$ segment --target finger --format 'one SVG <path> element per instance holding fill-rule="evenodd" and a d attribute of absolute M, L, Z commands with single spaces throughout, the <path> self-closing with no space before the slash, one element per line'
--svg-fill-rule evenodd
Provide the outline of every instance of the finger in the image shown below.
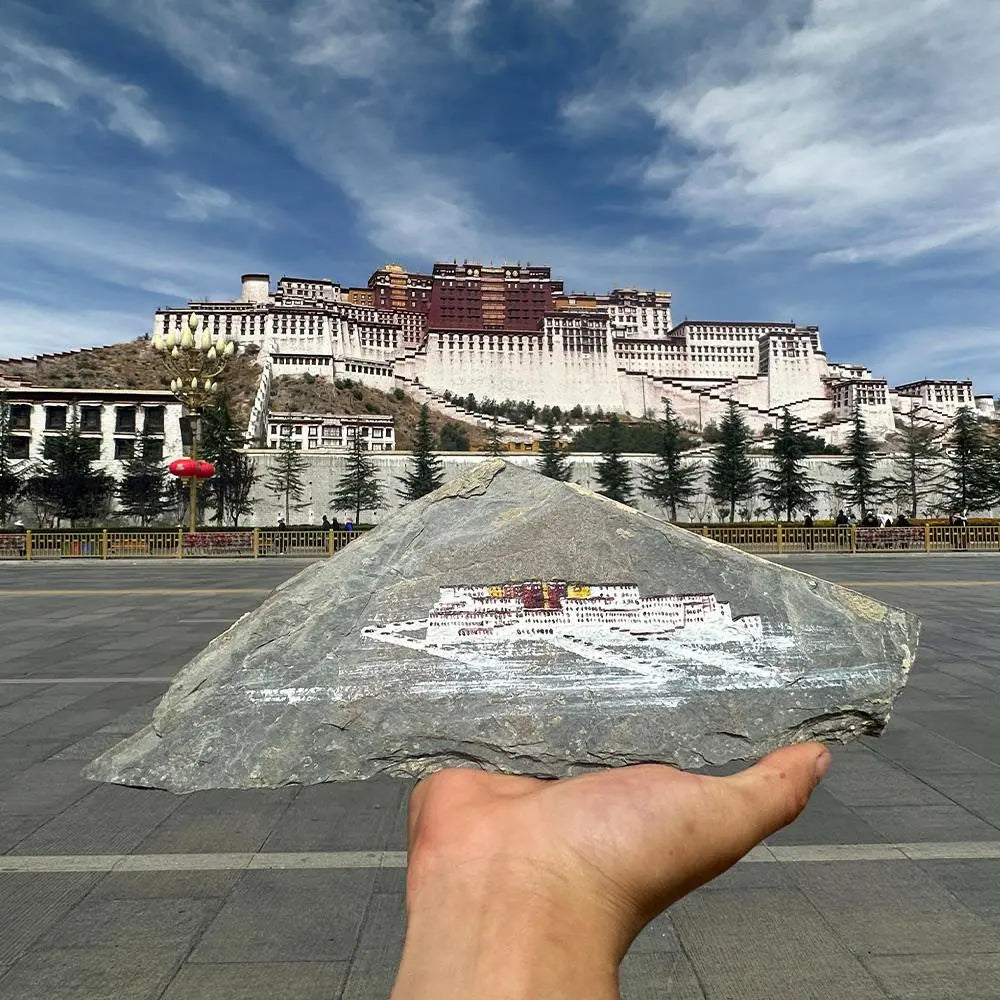
<path fill-rule="evenodd" d="M 720 780 L 737 796 L 741 806 L 738 822 L 733 824 L 733 829 L 743 840 L 743 844 L 733 845 L 740 848 L 740 856 L 762 840 L 793 821 L 804 809 L 812 792 L 830 764 L 830 754 L 826 747 L 816 743 L 807 743 L 784 748 L 769 754 L 753 766 L 735 775 Z"/>

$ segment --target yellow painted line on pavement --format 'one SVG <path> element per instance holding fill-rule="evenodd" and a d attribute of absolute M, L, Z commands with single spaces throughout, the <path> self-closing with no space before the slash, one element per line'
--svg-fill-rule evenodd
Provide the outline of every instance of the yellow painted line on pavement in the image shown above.
<path fill-rule="evenodd" d="M 191 596 L 232 594 L 237 595 L 253 595 L 268 594 L 275 588 L 271 587 L 257 588 L 253 587 L 235 588 L 206 588 L 194 586 L 174 588 L 137 588 L 123 589 L 101 588 L 20 589 L 0 589 L 0 597 L 61 596 L 91 596 L 98 595 L 121 596 L 154 596 L 187 595 Z"/>

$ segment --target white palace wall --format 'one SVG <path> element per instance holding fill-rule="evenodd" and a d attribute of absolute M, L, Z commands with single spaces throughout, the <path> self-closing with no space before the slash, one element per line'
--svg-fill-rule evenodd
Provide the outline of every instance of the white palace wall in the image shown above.
<path fill-rule="evenodd" d="M 296 517 L 300 523 L 319 524 L 324 513 L 344 519 L 346 511 L 331 512 L 328 501 L 345 471 L 348 454 L 341 452 L 303 451 L 309 469 L 304 475 L 306 508 Z M 831 518 L 841 506 L 848 459 L 843 456 L 811 456 L 803 461 L 817 494 L 815 505 L 820 518 Z M 396 492 L 399 478 L 407 469 L 410 459 L 409 452 L 374 452 L 370 456 L 377 466 L 387 505 L 377 516 L 364 512 L 364 523 L 378 522 L 403 505 Z M 252 497 L 255 512 L 245 522 L 261 526 L 274 525 L 284 511 L 279 499 L 262 488 L 269 470 L 278 455 L 276 451 L 254 450 L 249 452 L 262 476 Z M 699 465 L 702 494 L 690 508 L 680 512 L 680 519 L 687 521 L 717 520 L 718 511 L 704 492 L 711 452 L 700 448 L 698 453 L 690 453 L 689 460 Z M 570 456 L 573 481 L 589 489 L 597 488 L 596 466 L 600 459 L 599 454 L 575 454 Z M 483 460 L 484 455 L 441 452 L 446 482 L 461 475 Z M 876 477 L 900 474 L 891 456 L 880 456 L 876 463 Z M 625 455 L 635 480 L 653 458 L 649 455 Z M 539 458 L 537 454 L 512 454 L 506 460 L 515 465 L 535 469 Z M 766 520 L 774 516 L 759 496 L 748 505 L 753 517 Z M 943 497 L 933 499 L 920 514 L 947 514 Z M 661 517 L 664 511 L 640 496 L 635 509 Z M 770 456 L 754 455 L 752 460 L 759 473 L 771 467 Z M 890 510 L 894 516 L 898 509 L 890 505 L 878 508 Z"/>
<path fill-rule="evenodd" d="M 555 337 L 550 348 L 542 336 L 497 335 L 483 337 L 484 347 L 480 349 L 478 336 L 463 338 L 464 344 L 452 348 L 438 347 L 433 334 L 427 344 L 423 365 L 417 364 L 417 379 L 439 394 L 447 390 L 462 396 L 472 393 L 478 398 L 532 400 L 537 403 L 569 408 L 577 404 L 613 411 L 621 410 L 621 398 L 617 385 L 616 373 L 608 351 L 587 353 L 564 351 Z"/>

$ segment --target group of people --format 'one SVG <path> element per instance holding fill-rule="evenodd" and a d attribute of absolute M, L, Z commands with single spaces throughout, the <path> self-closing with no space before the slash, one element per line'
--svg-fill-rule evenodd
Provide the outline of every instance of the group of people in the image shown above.
<path fill-rule="evenodd" d="M 320 527 L 324 530 L 345 530 L 349 531 L 353 529 L 353 525 L 349 520 L 344 526 L 339 522 L 335 516 L 332 520 L 324 513 Z M 280 530 L 287 530 L 287 525 L 283 517 L 279 517 L 276 527 Z"/>
<path fill-rule="evenodd" d="M 911 522 L 904 512 L 900 512 L 894 520 L 890 512 L 886 511 L 881 515 L 873 511 L 867 511 L 858 523 L 860 526 L 872 528 L 905 527 L 911 526 Z M 841 509 L 834 520 L 835 526 L 845 527 L 854 522 L 853 515 Z"/>

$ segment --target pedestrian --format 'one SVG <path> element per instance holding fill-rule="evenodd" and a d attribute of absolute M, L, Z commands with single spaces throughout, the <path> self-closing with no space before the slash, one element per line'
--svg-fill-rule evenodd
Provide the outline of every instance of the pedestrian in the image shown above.
<path fill-rule="evenodd" d="M 911 522 L 907 516 L 904 512 L 900 512 L 896 520 L 895 525 L 898 527 L 906 527 L 911 526 Z"/>
<path fill-rule="evenodd" d="M 838 527 L 848 527 L 850 523 L 850 519 L 842 507 L 838 512 L 835 519 L 835 525 Z"/>
<path fill-rule="evenodd" d="M 807 513 L 804 519 L 803 524 L 806 546 L 809 551 L 813 550 L 815 546 L 815 541 L 814 530 L 815 525 L 814 516 L 817 512 L 811 509 Z"/>
<path fill-rule="evenodd" d="M 332 526 L 328 517 L 325 513 L 322 518 L 322 528 L 325 530 L 330 530 Z"/>

